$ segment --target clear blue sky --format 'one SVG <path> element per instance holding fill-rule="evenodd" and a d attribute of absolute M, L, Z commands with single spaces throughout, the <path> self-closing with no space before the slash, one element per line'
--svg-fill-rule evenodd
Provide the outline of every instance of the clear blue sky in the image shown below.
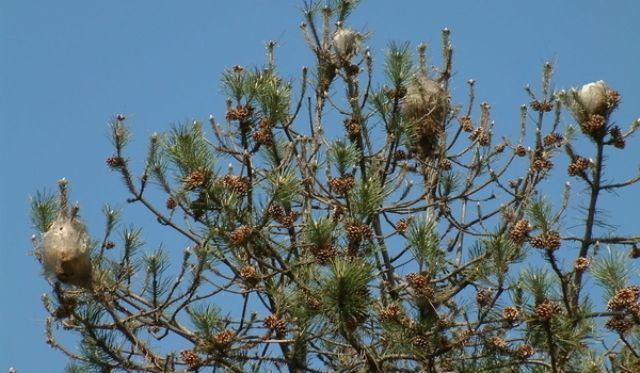
<path fill-rule="evenodd" d="M 87 1 L 3 0 L 0 4 L 0 155 L 2 171 L 0 192 L 0 373 L 15 365 L 20 373 L 61 371 L 67 360 L 44 343 L 43 327 L 46 316 L 39 297 L 49 290 L 36 260 L 29 255 L 32 230 L 28 217 L 29 196 L 42 189 L 55 190 L 57 180 L 63 176 L 71 180 L 72 199 L 80 201 L 91 232 L 98 236 L 102 231 L 101 206 L 104 201 L 123 206 L 124 193 L 118 176 L 107 169 L 103 160 L 112 153 L 107 137 L 107 122 L 114 113 L 127 113 L 134 133 L 133 157 L 143 157 L 148 135 L 168 129 L 170 124 L 192 119 L 206 120 L 209 114 L 224 117 L 224 101 L 217 78 L 226 66 L 263 64 L 265 42 L 273 38 L 280 43 L 277 58 L 282 74 L 298 79 L 301 66 L 313 63 L 299 30 L 301 1 L 128 1 L 118 0 L 98 2 Z M 637 1 L 584 0 L 580 1 L 423 1 L 366 1 L 350 20 L 353 28 L 374 33 L 368 44 L 378 58 L 389 40 L 429 43 L 434 53 L 439 53 L 441 28 L 451 28 L 456 58 L 453 94 L 463 97 L 468 79 L 476 79 L 478 100 L 491 102 L 497 131 L 518 125 L 519 104 L 529 102 L 522 85 L 539 83 L 542 63 L 550 59 L 557 61 L 555 87 L 571 87 L 602 78 L 622 94 L 623 102 L 615 117 L 624 128 L 640 114 L 640 34 L 637 23 L 640 5 Z M 618 224 L 621 233 L 636 231 L 640 185 L 608 208 L 611 222 Z M 626 157 L 611 158 L 610 175 L 634 172 L 640 162 L 640 148 L 637 137 L 628 142 Z M 144 218 L 135 207 L 124 215 L 125 220 L 147 225 L 146 236 L 153 245 L 164 238 L 152 219 Z M 557 177 L 567 179 L 563 170 L 557 170 Z M 564 124 L 572 121 L 566 114 Z"/>

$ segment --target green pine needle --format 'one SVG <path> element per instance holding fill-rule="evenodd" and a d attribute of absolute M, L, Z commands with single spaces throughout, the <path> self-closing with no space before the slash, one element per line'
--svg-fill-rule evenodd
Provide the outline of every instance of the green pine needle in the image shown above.
<path fill-rule="evenodd" d="M 305 220 L 305 226 L 304 231 L 306 239 L 308 243 L 322 247 L 331 245 L 333 243 L 334 237 L 335 224 L 332 219 L 324 217 L 318 219 L 314 219 L 309 215 Z"/>
<path fill-rule="evenodd" d="M 339 174 L 343 175 L 348 172 L 347 170 L 357 164 L 360 158 L 358 150 L 355 144 L 340 139 L 331 143 L 327 152 L 327 157 L 330 164 L 335 166 Z"/>
<path fill-rule="evenodd" d="M 376 212 L 381 207 L 384 197 L 384 191 L 378 179 L 370 178 L 368 180 L 358 181 L 353 189 L 349 192 L 349 197 L 352 203 L 352 210 L 356 218 L 363 220 Z"/>
<path fill-rule="evenodd" d="M 552 229 L 551 224 L 553 220 L 552 210 L 550 202 L 546 198 L 542 197 L 534 198 L 531 203 L 527 207 L 527 214 L 530 219 L 535 227 L 539 229 L 543 232 L 547 232 Z"/>
<path fill-rule="evenodd" d="M 549 272 L 543 269 L 531 269 L 527 268 L 522 271 L 520 276 L 523 287 L 535 297 L 536 302 L 537 302 L 550 297 L 553 288 L 554 280 Z"/>
<path fill-rule="evenodd" d="M 289 113 L 289 109 L 291 97 L 291 84 L 284 81 L 272 71 L 268 71 L 259 75 L 256 81 L 257 89 L 257 100 L 264 116 L 268 119 L 272 126 L 277 123 L 283 123 L 287 121 Z"/>
<path fill-rule="evenodd" d="M 214 158 L 203 132 L 202 125 L 198 122 L 192 122 L 194 123 L 175 126 L 164 141 L 164 149 L 172 163 L 176 168 L 179 173 L 178 177 L 183 178 L 196 170 L 212 170 L 214 165 Z"/>
<path fill-rule="evenodd" d="M 48 192 L 37 192 L 35 196 L 31 198 L 31 221 L 34 226 L 39 232 L 43 233 L 47 231 L 55 219 L 59 211 L 59 205 L 57 196 L 55 194 Z"/>
<path fill-rule="evenodd" d="M 412 220 L 408 228 L 407 235 L 407 240 L 416 260 L 420 263 L 427 263 L 432 271 L 437 271 L 438 268 L 441 268 L 444 260 L 444 254 L 440 248 L 440 239 L 436 228 L 436 221 L 425 216 L 421 216 Z"/>
<path fill-rule="evenodd" d="M 373 278 L 372 268 L 366 261 L 359 259 L 337 259 L 331 264 L 329 278 L 323 287 L 326 311 L 337 322 L 341 325 L 361 322 L 367 315 L 370 304 L 370 300 L 367 288 L 369 283 Z"/>
<path fill-rule="evenodd" d="M 590 271 L 593 277 L 603 286 L 606 293 L 607 294 L 606 299 L 610 298 L 619 290 L 627 286 L 633 270 L 626 254 L 620 251 L 616 251 L 608 250 L 608 253 L 593 261 L 590 267 Z"/>
<path fill-rule="evenodd" d="M 267 178 L 269 182 L 268 191 L 268 195 L 273 196 L 274 201 L 284 204 L 288 204 L 294 202 L 300 195 L 301 187 L 301 183 L 294 170 L 290 169 L 281 169 L 268 173 Z"/>
<path fill-rule="evenodd" d="M 399 44 L 395 42 L 391 42 L 386 52 L 385 71 L 386 76 L 392 83 L 395 89 L 400 89 L 406 86 L 408 82 L 414 74 L 415 71 L 410 50 L 410 44 L 406 42 Z"/>
<path fill-rule="evenodd" d="M 214 334 L 222 325 L 222 321 L 220 317 L 220 312 L 218 308 L 212 305 L 201 305 L 201 306 L 188 307 L 187 311 L 195 328 L 195 333 L 203 338 L 207 338 Z"/>

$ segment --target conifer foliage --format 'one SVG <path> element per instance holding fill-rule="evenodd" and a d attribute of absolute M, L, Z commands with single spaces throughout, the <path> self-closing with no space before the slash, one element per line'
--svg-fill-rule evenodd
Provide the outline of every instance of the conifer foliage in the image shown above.
<path fill-rule="evenodd" d="M 640 175 L 616 182 L 603 177 L 608 153 L 623 151 L 639 123 L 625 127 L 614 123 L 621 95 L 602 81 L 560 91 L 552 90 L 552 64 L 544 64 L 542 87 L 526 89 L 530 103 L 521 107 L 520 133 L 511 139 L 493 125 L 490 103 L 476 103 L 475 81 L 467 81 L 468 96 L 458 103 L 451 93 L 454 50 L 449 29 L 442 30 L 441 58 L 440 66 L 429 66 L 426 46 L 391 42 L 383 55 L 375 56 L 366 46 L 367 33 L 356 31 L 348 22 L 357 0 L 306 3 L 301 30 L 316 63 L 293 80 L 282 75 L 276 63 L 276 43 L 268 43 L 267 64 L 257 67 L 236 66 L 223 72 L 221 79 L 228 101 L 225 115 L 179 125 L 151 137 L 146 160 L 130 159 L 127 152 L 130 136 L 127 117 L 118 114 L 111 123 L 112 152 L 106 166 L 121 177 L 130 196 L 128 203 L 143 205 L 160 226 L 189 242 L 188 249 L 144 246 L 144 230 L 120 223 L 120 212 L 105 205 L 105 233 L 90 239 L 74 208 L 68 212 L 66 181 L 61 182 L 59 196 L 38 193 L 32 203 L 36 253 L 46 269 L 53 290 L 45 297 L 47 342 L 70 358 L 67 372 L 248 372 L 271 371 L 308 372 L 631 372 L 640 370 L 640 282 L 628 263 L 639 255 L 640 236 L 619 234 L 601 224 L 601 194 L 633 187 Z M 587 281 L 597 285 L 606 301 L 585 291 Z M 573 184 L 587 196 L 586 206 L 576 199 Z M 547 188 L 565 189 L 564 196 L 545 196 Z M 82 260 L 83 267 L 65 265 L 72 259 Z M 62 225 L 73 234 L 57 233 Z M 59 338 L 61 334 L 76 335 L 76 339 Z"/>

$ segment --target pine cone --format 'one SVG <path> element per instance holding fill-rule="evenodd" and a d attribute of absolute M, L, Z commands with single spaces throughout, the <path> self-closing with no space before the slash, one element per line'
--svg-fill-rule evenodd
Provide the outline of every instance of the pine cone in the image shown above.
<path fill-rule="evenodd" d="M 417 322 L 413 319 L 409 317 L 403 316 L 405 317 L 401 317 L 399 321 L 402 326 L 408 329 L 413 329 L 417 326 Z"/>
<path fill-rule="evenodd" d="M 181 358 L 185 364 L 187 364 L 190 369 L 198 368 L 201 364 L 202 363 L 200 357 L 192 350 L 185 350 L 180 353 L 181 354 Z"/>
<path fill-rule="evenodd" d="M 298 218 L 298 214 L 294 212 L 291 212 L 291 213 L 278 216 L 278 217 L 274 219 L 279 223 L 288 228 L 292 228 L 294 225 L 295 220 Z"/>
<path fill-rule="evenodd" d="M 253 107 L 250 105 L 246 105 L 244 106 L 237 106 L 236 108 L 232 108 L 227 111 L 226 118 L 228 121 L 232 121 L 236 120 L 242 122 L 246 122 L 250 117 L 253 112 Z"/>
<path fill-rule="evenodd" d="M 546 146 L 552 145 L 560 142 L 563 140 L 563 136 L 555 132 L 550 133 L 544 137 L 543 141 Z"/>
<path fill-rule="evenodd" d="M 347 175 L 336 178 L 332 178 L 329 182 L 332 188 L 339 194 L 344 196 L 348 194 L 353 187 L 355 183 L 353 175 Z"/>
<path fill-rule="evenodd" d="M 212 342 L 214 346 L 220 349 L 225 347 L 232 343 L 235 337 L 234 333 L 230 330 L 229 329 L 225 329 L 220 332 L 216 334 L 212 337 Z"/>
<path fill-rule="evenodd" d="M 489 340 L 489 345 L 493 348 L 497 350 L 505 350 L 509 348 L 507 341 L 506 341 L 502 338 L 498 336 L 492 336 Z"/>
<path fill-rule="evenodd" d="M 581 123 L 581 128 L 583 132 L 594 139 L 601 139 L 605 135 L 606 131 L 605 123 L 605 119 L 602 115 L 594 114 L 589 117 L 589 118 L 585 123 Z"/>
<path fill-rule="evenodd" d="M 357 121 L 356 119 L 345 120 L 345 126 L 349 139 L 353 141 L 357 139 L 359 137 L 362 130 L 362 124 Z"/>
<path fill-rule="evenodd" d="M 509 307 L 505 307 L 503 310 L 503 317 L 506 321 L 511 322 L 513 322 L 517 321 L 520 317 L 520 313 L 517 308 L 510 306 Z"/>
<path fill-rule="evenodd" d="M 404 233 L 408 227 L 408 223 L 406 219 L 401 219 L 396 222 L 395 227 L 396 231 L 400 233 Z"/>
<path fill-rule="evenodd" d="M 619 92 L 612 89 L 608 89 L 606 93 L 606 98 L 608 110 L 610 112 L 617 107 L 620 101 L 620 96 Z"/>
<path fill-rule="evenodd" d="M 559 249 L 561 245 L 561 239 L 559 233 L 554 231 L 549 231 L 542 234 L 531 238 L 530 242 L 532 246 L 539 249 L 543 249 L 553 251 Z"/>
<path fill-rule="evenodd" d="M 423 336 L 417 336 L 412 339 L 412 344 L 417 347 L 422 348 L 426 348 L 429 346 L 429 342 L 427 338 Z"/>
<path fill-rule="evenodd" d="M 276 219 L 284 215 L 285 213 L 284 209 L 280 206 L 274 203 L 271 203 L 268 208 L 268 214 L 274 218 L 275 219 Z"/>
<path fill-rule="evenodd" d="M 237 228 L 230 234 L 229 239 L 230 243 L 237 246 L 245 243 L 253 232 L 253 228 L 246 225 L 244 225 Z"/>
<path fill-rule="evenodd" d="M 515 154 L 520 157 L 522 157 L 526 156 L 527 152 L 525 147 L 522 145 L 517 145 L 515 149 Z"/>
<path fill-rule="evenodd" d="M 333 258 L 337 255 L 337 251 L 333 245 L 321 246 L 315 245 L 311 245 L 311 252 L 315 259 L 317 263 L 322 265 L 326 264 Z"/>
<path fill-rule="evenodd" d="M 537 171 L 545 170 L 549 170 L 553 168 L 554 164 L 551 160 L 545 157 L 539 157 L 541 158 L 537 158 L 533 161 L 532 168 Z"/>
<path fill-rule="evenodd" d="M 273 135 L 269 121 L 265 117 L 261 121 L 257 130 L 253 135 L 253 138 L 256 143 L 271 146 L 274 144 Z"/>
<path fill-rule="evenodd" d="M 276 314 L 273 314 L 266 317 L 263 321 L 263 325 L 270 330 L 275 332 L 279 335 L 283 335 L 286 334 L 288 328 L 287 323 Z"/>
<path fill-rule="evenodd" d="M 114 169 L 123 167 L 125 164 L 125 159 L 119 156 L 112 156 L 108 158 L 107 158 L 106 162 L 109 167 Z"/>
<path fill-rule="evenodd" d="M 401 309 L 399 305 L 397 304 L 390 304 L 381 311 L 379 317 L 380 321 L 383 322 L 395 319 L 401 314 Z"/>
<path fill-rule="evenodd" d="M 634 323 L 623 316 L 614 316 L 605 323 L 605 327 L 611 330 L 617 331 L 618 333 L 623 334 L 630 330 L 634 327 Z"/>
<path fill-rule="evenodd" d="M 633 316 L 634 320 L 639 320 L 640 318 L 640 304 L 636 303 L 631 305 L 627 308 L 627 309 L 629 313 Z"/>
<path fill-rule="evenodd" d="M 516 222 L 511 229 L 509 235 L 511 240 L 519 244 L 523 243 L 528 237 L 529 233 L 531 229 L 529 222 L 525 219 L 521 219 Z"/>
<path fill-rule="evenodd" d="M 640 287 L 634 286 L 621 289 L 609 300 L 608 305 L 608 309 L 612 311 L 620 311 L 633 305 L 637 303 L 640 295 Z"/>
<path fill-rule="evenodd" d="M 533 356 L 535 352 L 534 348 L 531 346 L 527 344 L 522 344 L 517 347 L 515 351 L 517 356 L 522 359 L 527 359 Z"/>
<path fill-rule="evenodd" d="M 549 320 L 553 317 L 561 312 L 562 310 L 559 304 L 555 302 L 545 299 L 535 307 L 535 313 L 539 319 L 545 321 Z"/>
<path fill-rule="evenodd" d="M 590 167 L 591 163 L 592 162 L 587 159 L 579 156 L 572 161 L 568 167 L 567 171 L 568 175 L 573 176 L 577 176 L 582 174 L 586 169 Z"/>
<path fill-rule="evenodd" d="M 243 266 L 239 273 L 240 278 L 244 281 L 248 288 L 254 288 L 257 284 L 259 280 L 259 279 L 256 268 L 255 267 L 250 265 Z"/>
<path fill-rule="evenodd" d="M 530 106 L 534 111 L 543 112 L 548 112 L 552 111 L 554 107 L 554 103 L 546 100 L 544 101 L 534 100 L 536 101 L 531 102 Z"/>
<path fill-rule="evenodd" d="M 224 187 L 233 191 L 238 194 L 242 196 L 247 195 L 251 187 L 250 179 L 244 176 L 230 175 L 225 175 L 222 179 Z"/>
<path fill-rule="evenodd" d="M 428 287 L 430 284 L 428 277 L 422 274 L 418 273 L 411 273 L 406 276 L 406 279 L 408 283 L 412 288 L 417 289 L 422 289 Z"/>
<path fill-rule="evenodd" d="M 461 118 L 460 117 L 459 121 L 462 128 L 465 132 L 471 132 L 475 129 L 474 128 L 471 118 L 469 116 L 465 116 Z"/>
<path fill-rule="evenodd" d="M 408 90 L 404 87 L 400 87 L 400 88 L 396 90 L 397 89 L 384 88 L 384 93 L 386 97 L 392 100 L 397 100 L 401 99 L 406 95 L 407 91 Z"/>
<path fill-rule="evenodd" d="M 415 291 L 416 295 L 424 297 L 428 299 L 432 299 L 435 293 L 434 289 L 430 282 L 429 278 L 423 274 L 417 273 L 411 273 L 406 276 L 407 282 L 411 288 Z"/>
<path fill-rule="evenodd" d="M 574 269 L 578 272 L 583 272 L 587 270 L 590 264 L 590 260 L 588 258 L 582 257 L 578 257 L 580 258 L 577 258 L 574 265 Z"/>
<path fill-rule="evenodd" d="M 368 225 L 364 224 L 359 224 L 355 223 L 349 225 L 346 227 L 347 237 L 348 240 L 353 243 L 358 243 L 364 240 L 368 239 L 372 237 L 372 230 Z"/>
<path fill-rule="evenodd" d="M 612 138 L 611 140 L 613 145 L 617 148 L 622 149 L 624 149 L 626 144 L 625 145 L 625 140 L 620 128 L 617 126 L 613 126 L 610 130 L 610 134 Z"/>
<path fill-rule="evenodd" d="M 486 146 L 490 144 L 490 138 L 489 134 L 484 128 L 480 127 L 474 130 L 470 137 L 471 140 L 475 141 L 481 146 Z"/>
<path fill-rule="evenodd" d="M 193 189 L 204 187 L 210 178 L 211 176 L 211 171 L 202 169 L 198 169 L 191 172 L 190 174 L 183 178 L 183 182 L 185 190 L 195 190 Z"/>
<path fill-rule="evenodd" d="M 170 210 L 174 210 L 177 206 L 177 201 L 172 197 L 168 197 L 166 201 L 166 208 Z"/>

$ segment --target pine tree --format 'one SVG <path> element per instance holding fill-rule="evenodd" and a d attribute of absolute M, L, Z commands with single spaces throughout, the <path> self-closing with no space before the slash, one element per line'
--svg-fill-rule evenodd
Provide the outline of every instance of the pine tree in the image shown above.
<path fill-rule="evenodd" d="M 454 63 L 450 30 L 442 30 L 442 67 L 428 66 L 426 45 L 417 45 L 415 57 L 410 44 L 390 43 L 384 57 L 384 72 L 374 71 L 374 55 L 364 45 L 368 34 L 349 28 L 349 16 L 359 1 L 333 0 L 326 5 L 310 1 L 304 9 L 302 31 L 317 65 L 302 69 L 299 87 L 278 72 L 275 43 L 269 42 L 267 64 L 257 67 L 234 66 L 220 77 L 228 97 L 225 118 L 185 123 L 151 137 L 147 158 L 138 163 L 126 156 L 130 135 L 125 115 L 116 115 L 110 124 L 114 153 L 107 158 L 106 165 L 122 178 L 131 204 L 141 204 L 165 228 L 191 242 L 180 256 L 173 247 L 146 248 L 142 229 L 120 225 L 120 212 L 105 205 L 105 234 L 90 241 L 78 214 L 79 206 L 68 208 L 67 181 L 61 181 L 58 196 L 39 192 L 32 202 L 36 257 L 42 261 L 53 290 L 43 300 L 47 312 L 46 341 L 71 359 L 67 372 L 101 371 L 162 372 L 186 371 L 395 372 L 631 372 L 640 370 L 640 287 L 628 259 L 640 257 L 640 235 L 616 236 L 601 228 L 601 194 L 633 187 L 640 175 L 618 182 L 603 177 L 608 153 L 621 151 L 640 123 L 622 129 L 613 120 L 621 95 L 602 81 L 563 91 L 552 90 L 553 64 L 544 64 L 542 87 L 525 89 L 531 101 L 521 107 L 520 133 L 515 139 L 498 136 L 488 103 L 476 104 L 475 81 L 468 81 L 468 101 L 457 104 L 449 93 Z M 578 222 L 566 213 L 575 202 L 568 182 L 561 200 L 545 195 L 544 190 L 563 182 L 557 174 L 567 164 L 567 177 L 589 196 Z M 585 291 L 587 279 L 596 282 L 609 299 L 605 304 Z M 76 334 L 80 348 L 61 344 L 58 333 Z M 577 125 L 561 123 L 561 111 L 570 112 Z M 567 226 L 579 226 L 580 235 L 568 235 Z M 232 297 L 239 307 L 225 306 Z M 545 259 L 523 263 L 532 256 Z"/>

